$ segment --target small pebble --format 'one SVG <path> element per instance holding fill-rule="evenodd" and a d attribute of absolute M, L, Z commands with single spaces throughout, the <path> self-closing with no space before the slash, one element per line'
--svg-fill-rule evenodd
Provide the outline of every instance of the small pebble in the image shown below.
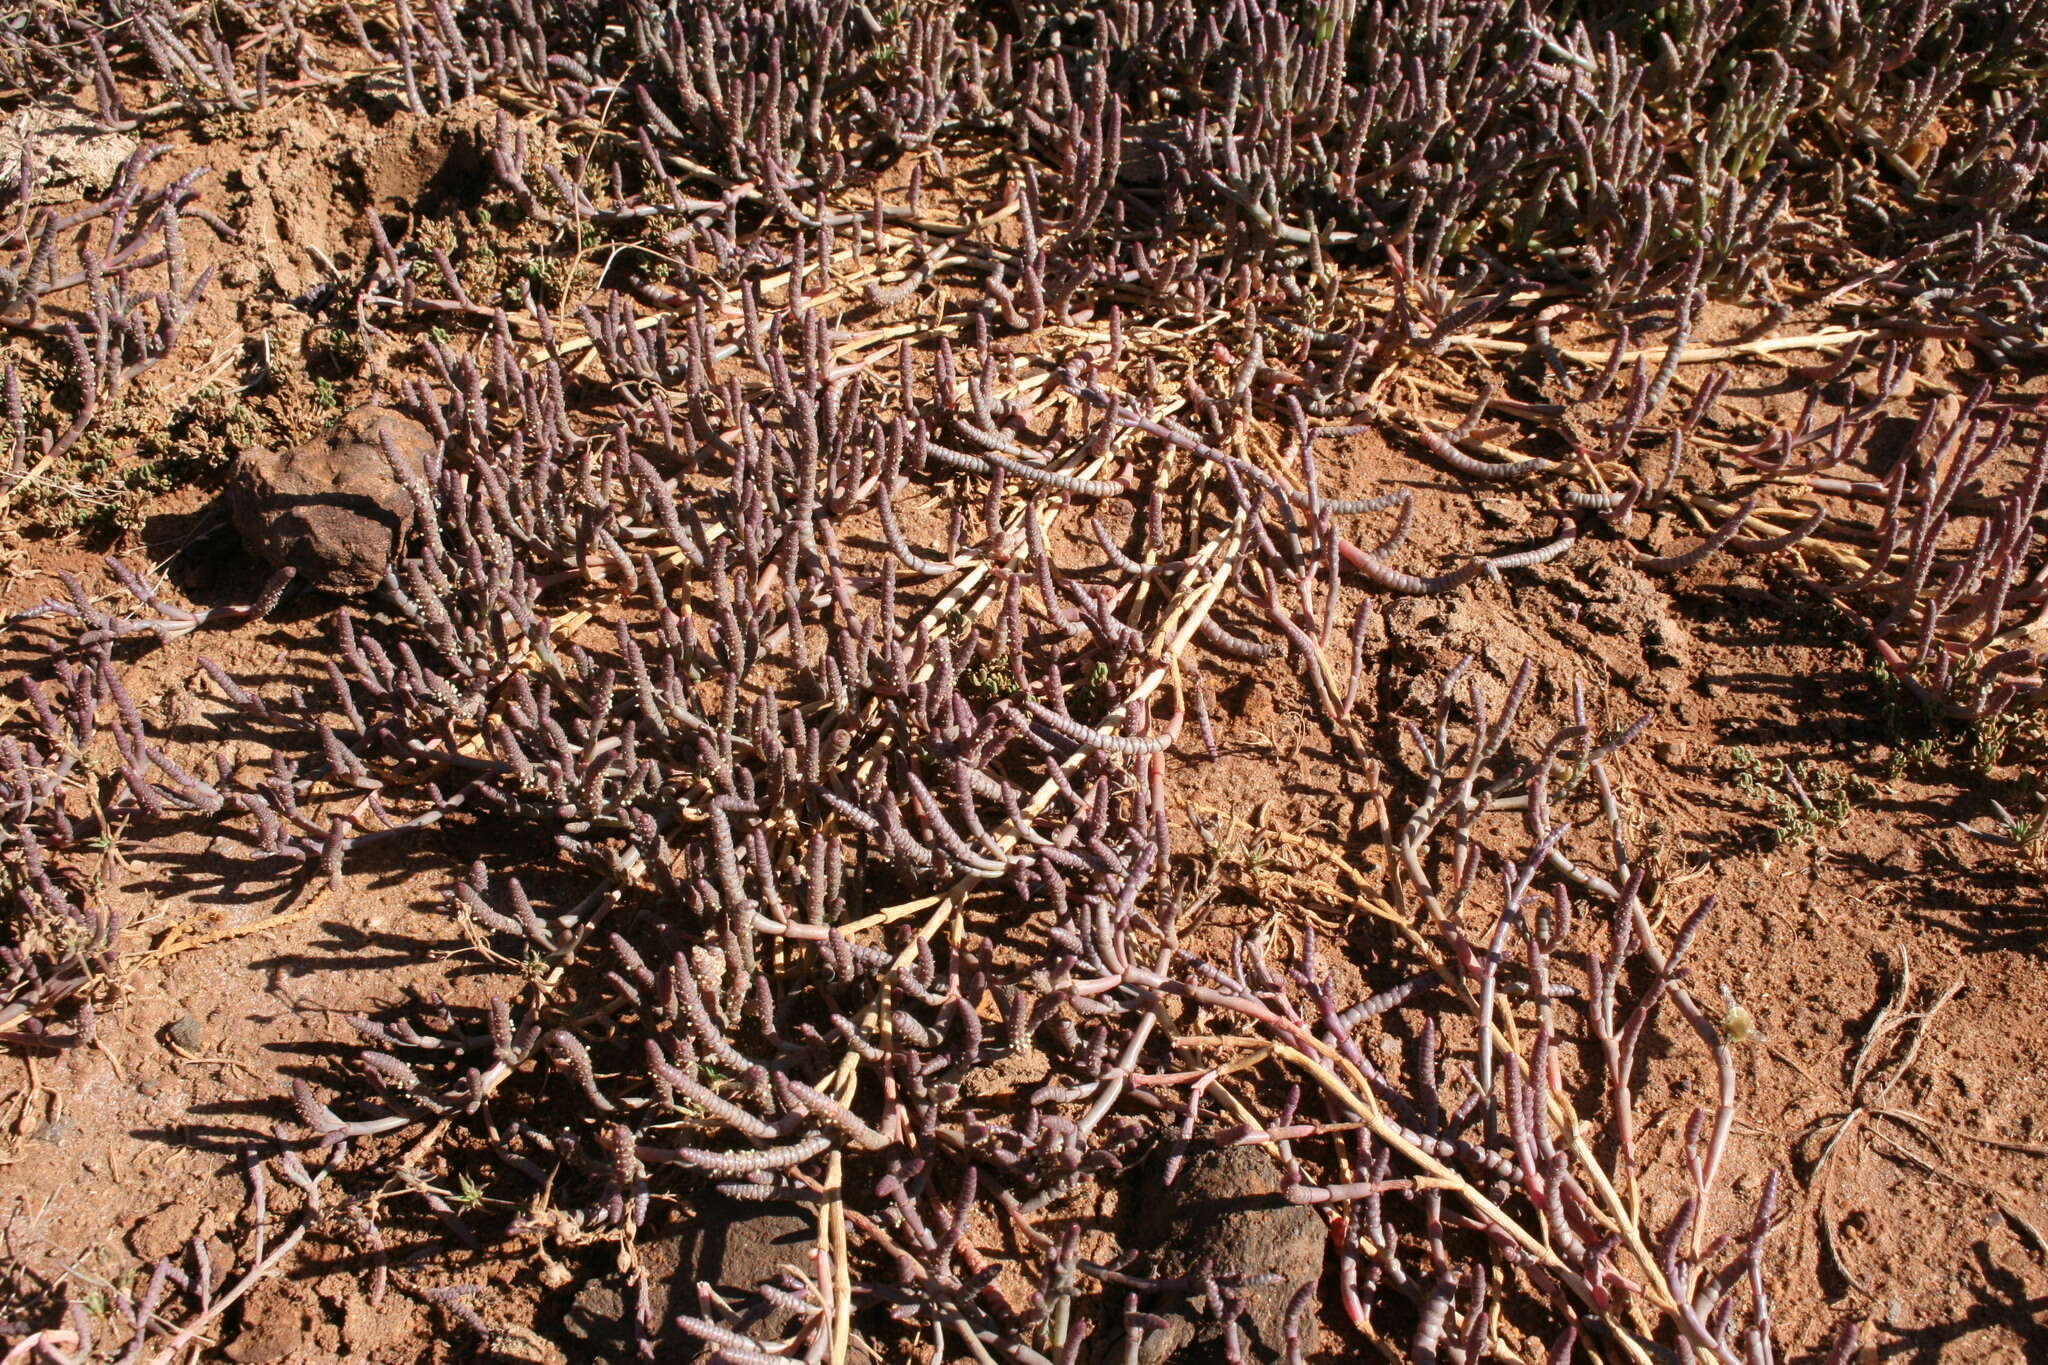
<path fill-rule="evenodd" d="M 1532 514 L 1526 505 L 1518 499 L 1496 498 L 1483 498 L 1476 501 L 1483 518 L 1495 525 L 1513 527 L 1525 525 L 1532 519 Z"/>
<path fill-rule="evenodd" d="M 189 1013 L 182 1015 L 166 1029 L 166 1036 L 169 1042 L 185 1052 L 196 1054 L 203 1050 L 204 1038 L 203 1029 L 199 1021 Z"/>
<path fill-rule="evenodd" d="M 67 1115 L 52 1119 L 45 1119 L 30 1135 L 31 1141 L 55 1144 L 63 1141 L 77 1131 L 78 1125 L 75 1119 Z"/>

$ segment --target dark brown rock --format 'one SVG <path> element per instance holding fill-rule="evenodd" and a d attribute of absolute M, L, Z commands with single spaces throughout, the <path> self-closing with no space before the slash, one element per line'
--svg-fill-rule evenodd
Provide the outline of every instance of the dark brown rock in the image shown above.
<path fill-rule="evenodd" d="M 230 483 L 229 495 L 235 523 L 250 551 L 275 565 L 296 568 L 305 582 L 334 592 L 359 593 L 373 589 L 404 546 L 415 522 L 413 504 L 385 456 L 380 434 L 388 433 L 401 458 L 415 474 L 424 470 L 434 439 L 420 423 L 389 409 L 371 405 L 355 409 L 330 428 L 284 453 L 254 447 L 241 455 Z"/>
<path fill-rule="evenodd" d="M 204 1051 L 205 1041 L 203 1026 L 192 1014 L 184 1013 L 167 1027 L 165 1033 L 166 1039 L 184 1052 L 196 1054 Z"/>
<path fill-rule="evenodd" d="M 1245 1308 L 1236 1321 L 1246 1362 L 1278 1362 L 1284 1358 L 1284 1321 L 1288 1302 L 1302 1285 L 1320 1283 L 1328 1235 L 1321 1219 L 1311 1208 L 1290 1204 L 1281 1196 L 1282 1170 L 1262 1148 L 1192 1144 L 1172 1186 L 1164 1185 L 1165 1152 L 1139 1168 L 1135 1215 L 1124 1233 L 1125 1248 L 1139 1252 L 1144 1273 L 1162 1280 L 1198 1275 L 1204 1270 L 1226 1283 L 1275 1275 L 1277 1283 L 1235 1289 Z M 1162 1292 L 1143 1305 L 1145 1312 L 1166 1319 L 1166 1327 L 1147 1332 L 1137 1356 L 1144 1365 L 1221 1365 L 1227 1358 L 1222 1322 L 1200 1289 Z M 1314 1355 L 1318 1337 L 1315 1313 L 1310 1310 L 1300 1322 L 1304 1355 Z"/>
<path fill-rule="evenodd" d="M 759 1206 L 706 1195 L 677 1208 L 678 1226 L 642 1234 L 635 1252 L 647 1285 L 653 1359 L 663 1365 L 709 1359 L 709 1350 L 674 1324 L 677 1313 L 698 1313 L 697 1283 L 707 1283 L 734 1306 L 759 1305 L 755 1287 L 778 1276 L 783 1265 L 803 1267 L 817 1236 L 815 1218 L 783 1206 Z M 587 1365 L 633 1365 L 631 1317 L 639 1294 L 618 1275 L 587 1281 L 575 1295 L 562 1326 L 574 1343 L 570 1356 Z M 776 1338 L 790 1325 L 790 1315 L 779 1307 L 749 1317 L 744 1332 L 766 1339 Z"/>

